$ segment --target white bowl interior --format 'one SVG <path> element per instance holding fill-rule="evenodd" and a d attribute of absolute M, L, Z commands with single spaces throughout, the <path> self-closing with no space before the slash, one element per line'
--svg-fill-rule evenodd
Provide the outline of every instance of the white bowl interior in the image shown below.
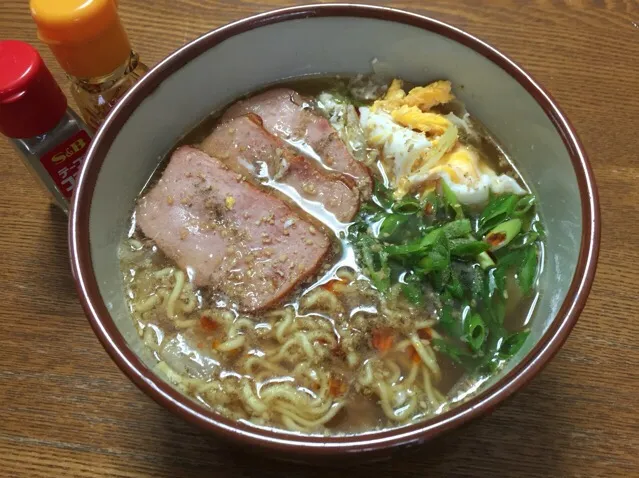
<path fill-rule="evenodd" d="M 160 161 L 179 139 L 213 111 L 224 106 L 237 97 L 284 78 L 315 74 L 371 73 L 371 61 L 376 58 L 385 70 L 397 77 L 421 84 L 437 79 L 450 79 L 456 87 L 455 92 L 472 114 L 483 122 L 504 146 L 540 200 L 539 208 L 547 229 L 546 255 L 539 286 L 540 296 L 531 321 L 531 339 L 507 368 L 489 382 L 496 380 L 519 362 L 548 327 L 562 303 L 575 271 L 582 232 L 580 197 L 575 172 L 563 141 L 544 111 L 524 88 L 504 70 L 473 50 L 444 36 L 415 27 L 383 20 L 349 17 L 297 19 L 257 28 L 235 36 L 206 51 L 166 79 L 152 94 L 143 100 L 115 138 L 100 172 L 90 211 L 90 238 L 92 259 L 101 294 L 118 327 L 130 346 L 151 367 L 152 357 L 144 351 L 126 307 L 117 257 L 118 243 L 126 233 L 127 222 L 139 193 Z"/>

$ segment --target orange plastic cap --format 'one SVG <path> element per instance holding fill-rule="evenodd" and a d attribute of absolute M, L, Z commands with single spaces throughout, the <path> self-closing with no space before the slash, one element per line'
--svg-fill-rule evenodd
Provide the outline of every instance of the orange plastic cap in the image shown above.
<path fill-rule="evenodd" d="M 90 78 L 108 75 L 128 60 L 131 50 L 130 45 L 117 13 L 117 2 L 113 0 L 30 0 L 31 14 L 37 26 L 39 38 L 47 44 L 64 70 L 71 76 L 82 78 Z"/>

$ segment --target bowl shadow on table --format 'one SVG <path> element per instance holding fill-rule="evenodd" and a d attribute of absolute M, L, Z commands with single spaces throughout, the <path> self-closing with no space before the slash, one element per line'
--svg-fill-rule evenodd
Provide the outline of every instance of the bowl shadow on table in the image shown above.
<path fill-rule="evenodd" d="M 51 256 L 56 262 L 56 270 L 65 271 L 69 273 L 64 274 L 65 280 L 64 286 L 68 288 L 72 293 L 74 297 L 77 297 L 75 286 L 71 272 L 71 266 L 68 246 L 64 248 L 68 243 L 68 227 L 69 217 L 60 208 L 52 203 L 49 208 L 50 223 L 53 235 L 55 239 L 55 244 L 61 245 Z"/>
<path fill-rule="evenodd" d="M 68 217 L 56 206 L 51 204 L 48 211 L 29 211 L 30 217 L 38 217 L 42 215 L 39 220 L 46 221 L 37 231 L 29 231 L 25 241 L 35 241 L 38 245 L 26 254 L 10 257 L 14 264 L 13 268 L 21 273 L 12 282 L 11 286 L 23 290 L 36 292 L 29 296 L 28 311 L 35 313 L 39 312 L 44 314 L 66 316 L 77 312 L 77 296 L 69 259 L 69 251 L 67 247 L 68 237 L 67 231 Z M 37 293 L 45 290 L 46 287 L 46 293 Z"/>
<path fill-rule="evenodd" d="M 183 476 L 188 469 L 188 477 L 215 476 L 218 472 L 228 476 L 257 476 L 261 477 L 297 476 L 324 478 L 327 473 L 337 476 L 428 476 L 518 476 L 560 476 L 562 442 L 558 442 L 560 434 L 552 432 L 557 428 L 555 410 L 566 406 L 557 390 L 560 384 L 553 382 L 548 374 L 542 374 L 526 389 L 498 407 L 490 416 L 485 416 L 426 444 L 395 453 L 392 458 L 382 462 L 347 464 L 341 461 L 325 460 L 324 466 L 313 466 L 274 460 L 236 447 L 229 446 L 212 436 L 185 424 L 178 418 L 166 413 L 165 429 L 168 436 L 162 441 L 168 447 L 159 454 L 164 462 L 162 467 L 168 476 Z M 176 449 L 175 443 L 184 444 Z"/>

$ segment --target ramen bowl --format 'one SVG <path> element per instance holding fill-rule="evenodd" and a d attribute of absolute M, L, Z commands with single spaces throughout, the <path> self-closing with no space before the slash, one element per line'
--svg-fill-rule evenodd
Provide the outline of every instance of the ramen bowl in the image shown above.
<path fill-rule="evenodd" d="M 594 180 L 586 155 L 572 126 L 549 95 L 523 69 L 486 43 L 456 28 L 427 17 L 381 7 L 350 5 L 314 5 L 279 10 L 241 20 L 206 34 L 167 57 L 146 75 L 113 110 L 93 140 L 78 182 L 69 229 L 73 272 L 82 305 L 98 338 L 117 365 L 141 390 L 173 413 L 229 442 L 290 459 L 311 460 L 329 457 L 385 458 L 397 449 L 423 443 L 493 409 L 538 374 L 566 340 L 585 303 L 594 277 L 599 243 L 600 219 Z M 242 95 L 284 79 L 310 75 L 367 74 L 375 72 L 421 84 L 441 77 L 463 86 L 456 91 L 460 99 L 503 145 L 539 200 L 538 209 L 547 230 L 538 299 L 529 322 L 531 333 L 523 348 L 468 401 L 431 418 L 399 427 L 348 435 L 322 436 L 296 433 L 230 420 L 185 396 L 154 371 L 154 359 L 140 339 L 128 311 L 118 259 L 118 245 L 126 233 L 137 196 L 167 153 L 205 117 Z"/>

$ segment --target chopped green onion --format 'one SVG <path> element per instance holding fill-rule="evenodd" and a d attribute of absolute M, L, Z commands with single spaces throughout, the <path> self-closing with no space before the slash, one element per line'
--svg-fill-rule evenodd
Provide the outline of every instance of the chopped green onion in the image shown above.
<path fill-rule="evenodd" d="M 464 216 L 463 210 L 461 204 L 460 204 L 456 195 L 452 190 L 445 180 L 441 180 L 441 184 L 443 195 L 444 200 L 446 201 L 447 205 L 451 207 L 455 213 L 456 219 L 462 219 Z"/>
<path fill-rule="evenodd" d="M 514 208 L 513 215 L 519 217 L 527 213 L 534 205 L 536 200 L 534 195 L 525 195 L 519 199 Z"/>
<path fill-rule="evenodd" d="M 508 359 L 513 357 L 522 347 L 530 333 L 530 330 L 522 330 L 524 331 L 517 332 L 510 335 L 505 338 L 500 345 L 498 352 L 499 357 L 502 359 Z"/>
<path fill-rule="evenodd" d="M 392 190 L 380 183 L 376 184 L 373 199 L 362 208 L 356 221 L 349 227 L 348 236 L 354 245 L 363 270 L 373 285 L 384 295 L 396 285 L 406 300 L 419 307 L 425 307 L 427 289 L 436 292 L 441 306 L 437 327 L 443 336 L 432 341 L 435 349 L 471 371 L 494 370 L 521 348 L 528 331 L 511 333 L 504 327 L 507 300 L 506 291 L 507 278 L 512 274 L 523 294 L 529 294 L 535 283 L 538 265 L 538 240 L 544 237 L 543 227 L 535 213 L 535 199 L 533 195 L 520 196 L 509 194 L 493 195 L 479 217 L 464 218 L 464 210 L 450 186 L 442 181 L 437 189 L 421 197 L 407 195 L 395 202 Z"/>
<path fill-rule="evenodd" d="M 448 284 L 446 286 L 447 289 L 453 297 L 461 300 L 464 296 L 464 289 L 462 284 L 457 274 L 453 270 L 451 273 L 451 277 Z"/>
<path fill-rule="evenodd" d="M 506 194 L 502 195 L 494 196 L 483 211 L 479 219 L 479 234 L 483 235 L 498 224 L 509 218 L 514 210 L 518 202 L 518 196 L 511 194 Z"/>
<path fill-rule="evenodd" d="M 376 181 L 374 188 L 374 194 L 372 199 L 377 205 L 383 209 L 387 210 L 391 208 L 394 203 L 391 189 L 386 188 L 382 182 Z"/>
<path fill-rule="evenodd" d="M 445 286 L 446 286 L 450 280 L 451 276 L 452 276 L 450 267 L 446 267 L 439 269 L 429 271 L 429 277 L 434 290 L 441 294 L 449 293 L 448 292 Z M 417 270 L 423 271 L 418 268 Z"/>
<path fill-rule="evenodd" d="M 417 265 L 423 275 L 433 271 L 441 271 L 445 272 L 450 266 L 450 256 L 449 243 L 442 229 L 444 228 L 433 231 L 423 239 L 428 239 L 428 243 L 429 247 L 424 257 L 418 261 Z"/>
<path fill-rule="evenodd" d="M 430 191 L 423 199 L 423 210 L 425 215 L 431 217 L 435 217 L 440 209 L 442 201 L 435 191 Z"/>
<path fill-rule="evenodd" d="M 461 257 L 476 256 L 488 250 L 490 247 L 486 242 L 465 238 L 459 238 L 450 240 L 450 247 L 451 255 Z"/>
<path fill-rule="evenodd" d="M 424 303 L 424 299 L 423 286 L 419 278 L 416 275 L 413 274 L 405 276 L 404 281 L 402 284 L 402 290 L 407 299 L 411 302 L 416 305 L 421 305 Z"/>
<path fill-rule="evenodd" d="M 440 271 L 445 269 L 449 266 L 450 262 L 450 258 L 446 253 L 441 250 L 436 250 L 434 249 L 429 252 L 427 256 L 423 257 L 418 263 L 420 270 L 425 274 L 434 271 Z"/>
<path fill-rule="evenodd" d="M 373 284 L 380 292 L 386 292 L 390 287 L 390 269 L 387 263 L 387 255 L 384 251 L 377 252 L 372 249 L 378 245 L 373 238 L 367 235 L 363 235 L 358 243 L 366 269 Z"/>
<path fill-rule="evenodd" d="M 391 257 L 400 256 L 406 256 L 424 252 L 436 243 L 441 241 L 445 238 L 444 233 L 441 228 L 438 228 L 429 232 L 419 240 L 402 245 L 390 245 L 384 247 L 384 251 Z"/>
<path fill-rule="evenodd" d="M 537 232 L 531 230 L 527 233 L 518 235 L 509 245 L 509 248 L 513 249 L 525 247 L 532 244 L 541 237 L 539 235 Z"/>
<path fill-rule="evenodd" d="M 480 351 L 486 338 L 486 326 L 479 314 L 473 313 L 468 315 L 464 323 L 465 339 L 473 351 L 477 352 Z"/>
<path fill-rule="evenodd" d="M 476 303 L 480 301 L 483 295 L 486 280 L 484 271 L 480 267 L 472 266 L 469 277 L 470 283 L 467 287 L 471 294 L 471 299 L 473 299 Z"/>
<path fill-rule="evenodd" d="M 461 357 L 464 353 L 461 349 L 448 342 L 447 342 L 442 339 L 434 338 L 431 342 L 435 350 L 447 356 L 455 362 L 461 364 L 462 362 Z"/>
<path fill-rule="evenodd" d="M 383 266 L 380 270 L 376 271 L 369 271 L 371 280 L 376 289 L 383 293 L 387 291 L 390 287 L 390 275 L 388 269 Z"/>
<path fill-rule="evenodd" d="M 495 266 L 495 263 L 491 256 L 486 252 L 481 252 L 483 253 L 478 254 L 477 259 L 479 264 L 482 269 L 487 269 Z"/>
<path fill-rule="evenodd" d="M 538 219 L 534 219 L 531 224 L 530 229 L 530 231 L 532 231 L 538 234 L 539 239 L 543 239 L 546 237 L 545 230 L 544 226 L 542 224 Z"/>
<path fill-rule="evenodd" d="M 364 213 L 368 213 L 372 214 L 377 212 L 379 211 L 379 207 L 377 204 L 368 202 L 363 204 L 362 204 L 360 208 L 360 214 Z"/>
<path fill-rule="evenodd" d="M 439 313 L 439 320 L 438 322 L 447 333 L 458 338 L 461 334 L 460 325 L 460 321 L 454 318 L 452 305 L 447 304 L 442 307 Z"/>
<path fill-rule="evenodd" d="M 470 220 L 466 219 L 459 219 L 448 223 L 442 226 L 441 228 L 446 236 L 451 239 L 466 237 L 470 234 L 472 230 Z"/>
<path fill-rule="evenodd" d="M 503 296 L 497 294 L 493 294 L 483 299 L 481 309 L 482 313 L 486 319 L 486 322 L 492 327 L 502 327 L 505 317 L 505 302 Z"/>
<path fill-rule="evenodd" d="M 399 233 L 404 225 L 408 222 L 409 218 L 404 215 L 398 214 L 394 214 L 390 215 L 387 215 L 383 221 L 379 230 L 379 238 L 387 241 L 391 240 L 394 235 Z"/>
<path fill-rule="evenodd" d="M 422 210 L 422 206 L 420 202 L 415 198 L 408 196 L 406 196 L 392 206 L 392 210 L 397 213 L 407 215 L 412 215 L 417 213 Z"/>
<path fill-rule="evenodd" d="M 523 259 L 520 266 L 517 271 L 517 279 L 522 292 L 525 296 L 529 294 L 533 286 L 537 269 L 537 251 L 536 246 L 532 245 L 525 248 L 524 251 Z"/>
<path fill-rule="evenodd" d="M 490 246 L 490 250 L 494 251 L 499 249 L 510 243 L 519 233 L 521 231 L 522 221 L 519 219 L 512 219 L 502 223 L 495 227 L 486 235 L 485 240 Z"/>
<path fill-rule="evenodd" d="M 422 251 L 426 248 L 422 245 L 422 241 L 417 241 L 408 244 L 402 245 L 392 245 L 384 247 L 384 251 L 391 257 L 411 255 Z"/>

